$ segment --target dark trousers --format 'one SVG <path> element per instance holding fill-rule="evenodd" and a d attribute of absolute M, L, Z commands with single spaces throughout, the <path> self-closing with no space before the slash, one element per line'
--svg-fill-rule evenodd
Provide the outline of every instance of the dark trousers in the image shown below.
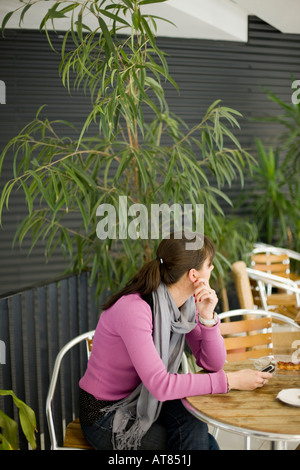
<path fill-rule="evenodd" d="M 219 450 L 218 444 L 212 435 L 209 434 L 207 424 L 194 417 L 183 405 L 181 400 L 173 400 L 164 402 L 158 419 L 152 425 L 142 439 L 141 446 L 138 450 L 167 450 L 171 451 L 186 450 Z M 114 412 L 106 415 L 90 426 L 82 426 L 83 433 L 88 442 L 97 450 L 112 450 L 112 424 Z"/>

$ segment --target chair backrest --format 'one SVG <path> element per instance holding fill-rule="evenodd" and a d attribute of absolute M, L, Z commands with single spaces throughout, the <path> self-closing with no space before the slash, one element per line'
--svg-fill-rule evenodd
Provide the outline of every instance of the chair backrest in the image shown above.
<path fill-rule="evenodd" d="M 52 376 L 51 378 L 46 401 L 46 413 L 48 425 L 51 444 L 51 449 L 59 449 L 56 436 L 54 420 L 53 415 L 52 404 L 53 400 L 59 373 L 63 359 L 68 352 L 68 351 L 81 342 L 85 341 L 87 345 L 87 357 L 89 357 L 91 346 L 91 340 L 94 336 L 95 330 L 93 330 L 82 334 L 76 337 L 67 343 L 59 352 L 56 358 L 54 365 Z"/>
<path fill-rule="evenodd" d="M 269 310 L 268 303 L 268 297 L 267 286 L 270 285 L 278 288 L 284 291 L 287 291 L 289 295 L 285 298 L 285 302 L 289 301 L 288 305 L 296 305 L 300 308 L 300 288 L 298 284 L 289 279 L 252 268 L 247 268 L 246 264 L 242 261 L 238 261 L 232 264 L 232 273 L 236 288 L 237 294 L 241 308 L 251 309 L 256 306 L 265 310 Z M 279 304 L 275 302 L 272 308 L 272 311 Z"/>
<path fill-rule="evenodd" d="M 253 254 L 262 253 L 270 253 L 279 255 L 281 254 L 285 254 L 290 258 L 288 259 L 293 259 L 299 261 L 300 261 L 300 253 L 297 252 L 286 248 L 278 247 L 275 246 L 262 243 L 256 243 L 252 252 Z"/>
<path fill-rule="evenodd" d="M 272 325 L 272 319 L 269 315 L 259 318 L 242 319 L 242 320 L 220 323 L 220 329 L 221 333 L 224 338 L 225 346 L 227 353 L 227 361 L 241 360 L 245 360 L 251 357 L 259 357 L 272 354 L 272 333 L 271 329 Z"/>
<path fill-rule="evenodd" d="M 289 279 L 296 282 L 300 286 L 300 276 L 297 270 L 297 266 L 300 260 L 300 253 L 294 251 L 290 249 L 259 243 L 255 244 L 251 256 L 252 269 L 261 270 L 265 272 Z M 269 284 L 268 287 L 268 295 L 270 295 L 273 287 Z"/>
<path fill-rule="evenodd" d="M 300 288 L 298 284 L 292 280 L 276 275 L 257 270 L 250 268 L 246 268 L 247 273 L 250 279 L 251 280 L 255 281 L 259 291 L 262 303 L 263 308 L 267 309 L 266 302 L 267 298 L 267 294 L 266 287 L 268 284 L 281 290 L 282 292 L 286 292 L 291 301 L 288 303 L 296 306 L 300 309 Z M 279 305 L 276 302 L 275 305 Z"/>
<path fill-rule="evenodd" d="M 246 265 L 244 261 L 238 261 L 232 264 L 232 274 L 235 285 L 238 298 L 241 309 L 254 309 L 254 297 L 249 278 L 246 269 Z"/>
<path fill-rule="evenodd" d="M 228 361 L 239 360 L 244 360 L 250 358 L 254 358 L 272 354 L 274 351 L 274 339 L 272 329 L 275 321 L 288 327 L 293 331 L 298 331 L 300 336 L 300 326 L 296 324 L 293 320 L 281 314 L 257 309 L 238 309 L 218 314 L 221 321 L 220 326 L 220 330 L 224 338 Z"/>
<path fill-rule="evenodd" d="M 290 278 L 290 260 L 288 255 L 283 253 L 284 254 L 274 254 L 270 252 L 265 253 L 251 254 L 251 268 L 258 270 L 286 278 Z"/>

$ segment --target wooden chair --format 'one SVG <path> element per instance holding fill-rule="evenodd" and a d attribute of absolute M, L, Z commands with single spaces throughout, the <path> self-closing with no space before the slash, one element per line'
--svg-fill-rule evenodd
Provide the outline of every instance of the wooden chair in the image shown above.
<path fill-rule="evenodd" d="M 51 450 L 65 450 L 69 449 L 86 450 L 92 450 L 91 445 L 86 440 L 82 432 L 80 423 L 78 418 L 75 419 L 67 425 L 64 438 L 63 447 L 58 446 L 53 415 L 53 411 L 52 409 L 55 390 L 63 358 L 67 354 L 69 350 L 84 340 L 86 343 L 87 359 L 90 356 L 94 334 L 95 330 L 83 334 L 75 338 L 66 344 L 61 350 L 57 356 L 54 366 L 52 377 L 50 383 L 46 404 L 46 413 L 48 425 L 51 444 Z M 189 373 L 188 361 L 184 352 L 181 361 L 181 373 Z"/>
<path fill-rule="evenodd" d="M 239 310 L 233 314 L 233 311 L 227 312 L 229 315 L 223 315 L 221 319 L 229 318 L 231 319 L 235 316 L 240 315 L 244 318 L 236 321 L 222 322 L 220 324 L 220 329 L 221 333 L 224 338 L 225 346 L 227 353 L 227 361 L 237 361 L 249 359 L 249 357 L 256 358 L 269 355 L 273 353 L 272 326 L 272 318 L 268 312 Z M 247 314 L 250 318 L 245 319 Z"/>
<path fill-rule="evenodd" d="M 256 358 L 276 353 L 278 344 L 274 344 L 275 334 L 273 331 L 273 325 L 277 322 L 284 323 L 295 334 L 296 329 L 297 338 L 300 338 L 300 326 L 296 324 L 293 320 L 278 313 L 257 309 L 253 308 L 243 308 L 224 312 L 218 315 L 221 321 L 220 326 L 220 331 L 224 338 L 225 346 L 227 353 L 227 361 L 244 360 L 251 358 Z M 245 280 L 248 285 L 248 297 L 243 291 L 242 301 L 247 302 L 251 305 L 251 291 L 248 278 L 246 276 Z M 251 450 L 251 439 L 249 435 L 245 435 L 245 449 Z M 217 437 L 219 429 L 213 427 L 212 434 Z"/>
<path fill-rule="evenodd" d="M 253 293 L 250 282 L 248 274 L 247 275 L 246 265 L 244 261 L 238 261 L 232 264 L 232 274 L 235 286 L 238 299 L 239 300 L 240 308 L 245 309 L 254 309 L 255 304 L 254 302 Z"/>
<path fill-rule="evenodd" d="M 300 326 L 293 320 L 279 313 L 256 309 L 235 309 L 218 315 L 221 321 L 220 326 L 221 333 L 224 338 L 228 361 L 242 360 L 259 357 L 272 354 L 285 354 L 294 352 L 293 347 L 293 343 L 300 340 Z M 274 328 L 280 324 L 280 328 Z M 284 329 L 282 334 L 279 330 Z"/>
<path fill-rule="evenodd" d="M 260 243 L 254 245 L 254 248 L 251 257 L 251 268 L 272 275 L 278 276 L 293 281 L 295 286 L 300 287 L 300 275 L 293 271 L 293 267 L 291 267 L 291 260 L 299 264 L 300 258 L 300 254 L 292 250 L 288 249 Z M 268 297 L 265 297 L 265 302 L 269 305 L 273 305 L 277 306 L 277 311 L 292 318 L 300 317 L 300 306 L 299 295 L 295 303 L 295 295 L 283 289 L 277 289 L 275 294 L 273 286 L 270 282 L 265 285 L 266 292 Z M 261 302 L 260 296 L 253 301 L 259 306 L 265 307 Z M 254 290 L 257 285 L 257 281 L 250 281 L 252 282 Z"/>
<path fill-rule="evenodd" d="M 247 272 L 249 279 L 255 282 L 255 288 L 259 296 L 258 302 L 263 309 L 267 310 L 276 311 L 291 318 L 295 319 L 300 311 L 300 288 L 298 284 L 291 280 L 286 278 L 250 268 L 247 268 Z M 272 288 L 276 288 L 279 292 L 268 294 L 268 286 L 272 286 Z"/>
<path fill-rule="evenodd" d="M 254 248 L 251 255 L 251 266 L 252 268 L 289 279 L 295 282 L 300 286 L 300 275 L 294 270 L 300 261 L 300 254 L 292 250 L 288 249 L 260 243 L 254 245 Z"/>
<path fill-rule="evenodd" d="M 298 263 L 300 260 L 300 253 L 293 250 L 260 243 L 254 245 L 251 257 L 251 268 L 265 271 L 266 272 L 290 279 L 300 285 L 300 275 L 292 271 L 291 264 L 291 260 Z"/>
<path fill-rule="evenodd" d="M 282 277 L 286 279 L 290 279 L 290 262 L 289 258 L 287 254 L 273 254 L 269 252 L 265 253 L 252 254 L 251 259 L 251 268 L 257 270 Z M 272 294 L 272 285 L 268 284 L 267 286 L 267 294 L 270 295 Z M 293 306 L 294 298 L 290 304 Z"/>
<path fill-rule="evenodd" d="M 242 261 L 238 261 L 232 264 L 232 274 L 239 302 L 241 308 L 252 309 L 256 306 L 261 309 L 280 313 L 298 321 L 300 309 L 300 288 L 294 281 L 262 271 L 247 268 L 246 264 Z M 285 292 L 268 295 L 267 286 L 269 284 L 281 290 L 285 290 Z"/>

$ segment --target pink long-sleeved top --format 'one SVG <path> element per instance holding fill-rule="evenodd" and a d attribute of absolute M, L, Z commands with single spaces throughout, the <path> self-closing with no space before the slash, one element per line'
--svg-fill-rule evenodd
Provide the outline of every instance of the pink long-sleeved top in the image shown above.
<path fill-rule="evenodd" d="M 131 294 L 122 297 L 111 307 L 101 314 L 94 336 L 91 356 L 88 362 L 87 369 L 79 383 L 80 387 L 98 399 L 111 401 L 121 399 L 130 394 L 141 381 L 155 398 L 160 401 L 179 399 L 188 396 L 227 392 L 227 381 L 225 373 L 222 369 L 226 356 L 224 341 L 220 333 L 218 324 L 212 327 L 206 327 L 198 322 L 194 329 L 186 335 L 186 339 L 196 359 L 196 363 L 210 373 L 204 374 L 188 374 L 168 373 L 154 345 L 152 333 L 152 313 L 149 304 L 141 298 L 139 294 Z"/>

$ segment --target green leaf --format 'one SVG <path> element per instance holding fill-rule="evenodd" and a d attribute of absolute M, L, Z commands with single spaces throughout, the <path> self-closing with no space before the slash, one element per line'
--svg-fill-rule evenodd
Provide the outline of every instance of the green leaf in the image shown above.
<path fill-rule="evenodd" d="M 32 170 L 28 170 L 26 175 L 30 175 L 35 181 L 43 197 L 45 202 L 47 203 L 51 210 L 54 210 L 54 207 L 51 198 L 51 194 L 49 194 L 45 187 L 44 181 L 40 178 L 37 172 Z"/>
<path fill-rule="evenodd" d="M 8 440 L 0 433 L 0 450 L 14 450 L 12 446 Z"/>
<path fill-rule="evenodd" d="M 36 432 L 36 420 L 34 411 L 25 403 L 16 396 L 12 390 L 0 390 L 0 395 L 4 396 L 11 395 L 15 404 L 19 409 L 20 424 L 25 435 L 27 440 L 33 449 L 37 448 L 36 447 L 35 430 Z"/>
<path fill-rule="evenodd" d="M 279 98 L 273 93 L 266 89 L 263 90 L 267 93 L 267 94 L 271 100 L 278 104 L 288 112 L 293 111 L 293 106 L 286 104 L 284 101 Z"/>
<path fill-rule="evenodd" d="M 66 18 L 66 16 L 63 11 L 56 11 L 56 8 L 60 5 L 56 4 L 51 8 L 49 9 L 47 14 L 48 18 L 48 19 L 61 18 Z"/>
<path fill-rule="evenodd" d="M 76 24 L 78 37 L 81 42 L 83 43 L 82 26 L 82 8 L 78 15 L 78 18 L 75 24 Z"/>
<path fill-rule="evenodd" d="M 109 12 L 109 11 L 101 9 L 99 9 L 99 12 L 105 16 L 128 27 L 130 27 L 130 25 L 126 20 L 119 16 L 115 14 Z"/>
<path fill-rule="evenodd" d="M 0 427 L 2 430 L 2 435 L 0 435 L 0 449 L 9 450 L 18 450 L 18 427 L 16 422 L 8 416 L 2 411 L 0 409 Z"/>
<path fill-rule="evenodd" d="M 218 100 L 216 100 L 211 104 L 207 110 L 206 115 L 210 114 L 217 106 L 221 101 L 219 98 Z"/>
<path fill-rule="evenodd" d="M 33 201 L 31 193 L 25 181 L 21 179 L 21 182 L 20 180 L 23 189 L 28 207 L 29 214 L 31 214 L 33 209 Z"/>
<path fill-rule="evenodd" d="M 156 48 L 156 44 L 154 36 L 147 22 L 144 17 L 141 17 L 141 22 L 144 28 L 151 45 L 152 45 L 153 48 Z"/>
<path fill-rule="evenodd" d="M 22 10 L 22 12 L 20 16 L 19 27 L 21 27 L 21 25 L 24 19 L 24 17 L 26 13 L 33 4 L 31 3 L 29 4 L 27 4 Z"/>
<path fill-rule="evenodd" d="M 1 222 L 1 217 L 3 210 L 4 204 L 6 207 L 7 210 L 10 196 L 11 193 L 14 188 L 17 181 L 15 180 L 11 180 L 6 183 L 2 191 L 0 201 L 0 224 Z"/>
<path fill-rule="evenodd" d="M 88 216 L 87 209 L 81 200 L 81 199 L 76 196 L 75 197 L 75 198 L 80 210 L 81 216 L 83 220 L 86 233 L 88 233 L 89 225 L 89 220 Z"/>
<path fill-rule="evenodd" d="M 114 179 L 114 180 L 116 184 L 121 177 L 121 176 L 125 168 L 128 167 L 129 164 L 134 155 L 134 153 L 129 150 L 129 151 L 124 153 L 121 157 L 121 160 L 118 166 Z"/>
<path fill-rule="evenodd" d="M 81 5 L 80 3 L 76 2 L 77 3 L 72 3 L 72 4 L 63 8 L 59 11 L 60 13 L 64 14 L 75 9 L 76 8 Z"/>
<path fill-rule="evenodd" d="M 107 49 L 106 54 L 107 58 L 110 58 L 111 55 L 114 51 L 114 45 L 111 36 L 109 32 L 106 24 L 104 20 L 100 17 L 98 17 L 98 21 L 104 36 L 105 37 Z"/>
<path fill-rule="evenodd" d="M 4 34 L 5 27 L 7 23 L 11 17 L 13 15 L 14 11 L 10 11 L 12 12 L 7 13 L 4 18 L 2 22 L 2 36 L 5 37 Z"/>
<path fill-rule="evenodd" d="M 228 196 L 223 192 L 217 188 L 211 186 L 207 188 L 209 192 L 212 192 L 220 196 L 221 197 L 231 206 L 233 205 L 232 202 Z"/>
<path fill-rule="evenodd" d="M 139 5 L 151 4 L 156 3 L 162 3 L 168 1 L 166 0 L 141 0 L 139 3 Z"/>
<path fill-rule="evenodd" d="M 37 448 L 36 447 L 36 440 L 35 436 L 36 424 L 36 420 L 34 411 L 31 408 L 21 401 L 19 401 L 19 413 L 21 426 L 27 440 L 33 449 Z"/>
<path fill-rule="evenodd" d="M 121 0 L 122 2 L 123 3 L 130 9 L 134 7 L 132 1 L 128 0 Z"/>

